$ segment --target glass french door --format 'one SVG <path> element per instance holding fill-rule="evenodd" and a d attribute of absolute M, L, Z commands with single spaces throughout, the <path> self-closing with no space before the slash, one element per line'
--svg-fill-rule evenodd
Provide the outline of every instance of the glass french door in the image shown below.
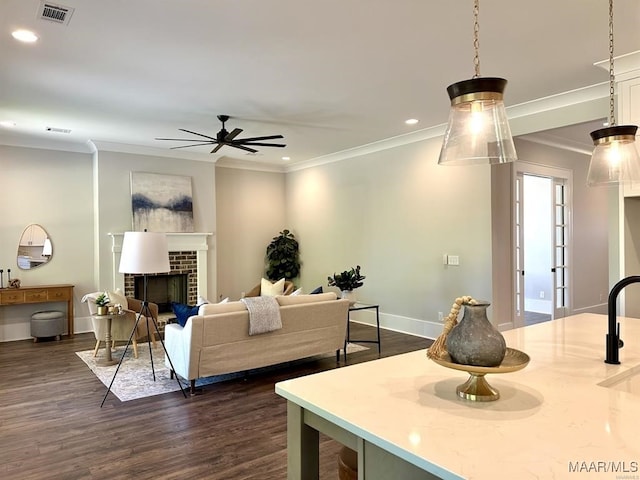
<path fill-rule="evenodd" d="M 553 183 L 553 202 L 554 206 L 553 213 L 554 232 L 553 263 L 552 269 L 554 290 L 553 301 L 554 308 L 553 311 L 553 318 L 562 318 L 568 314 L 569 302 L 569 246 L 570 242 L 569 235 L 570 231 L 569 224 L 569 212 L 568 195 L 566 181 L 563 179 L 554 178 Z"/>
<path fill-rule="evenodd" d="M 515 210 L 514 214 L 515 234 L 515 247 L 514 251 L 515 255 L 514 261 L 515 267 L 515 281 L 514 290 L 515 294 L 514 313 L 514 326 L 519 327 L 524 325 L 525 321 L 524 317 L 525 313 L 524 277 L 525 273 L 524 268 L 524 245 L 523 216 L 524 207 L 523 196 L 523 173 L 517 172 L 515 180 Z"/>

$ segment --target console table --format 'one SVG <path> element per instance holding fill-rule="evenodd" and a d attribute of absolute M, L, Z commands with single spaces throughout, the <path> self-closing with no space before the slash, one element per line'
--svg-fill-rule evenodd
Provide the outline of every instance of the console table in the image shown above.
<path fill-rule="evenodd" d="M 40 303 L 66 302 L 67 306 L 67 313 L 68 335 L 73 338 L 74 326 L 73 297 L 73 285 L 69 284 L 59 284 L 55 285 L 23 286 L 19 288 L 6 288 L 0 289 L 0 306 Z"/>

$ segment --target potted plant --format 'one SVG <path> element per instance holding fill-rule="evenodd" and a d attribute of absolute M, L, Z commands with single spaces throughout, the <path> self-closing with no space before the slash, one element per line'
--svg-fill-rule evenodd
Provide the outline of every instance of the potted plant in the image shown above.
<path fill-rule="evenodd" d="M 361 268 L 358 264 L 356 267 L 339 273 L 335 273 L 331 276 L 328 277 L 328 286 L 334 286 L 340 289 L 342 298 L 348 298 L 352 304 L 355 303 L 355 295 L 352 291 L 364 285 L 363 281 L 366 277 L 360 274 Z"/>
<path fill-rule="evenodd" d="M 273 238 L 266 250 L 266 258 L 267 262 L 266 275 L 269 280 L 273 281 L 277 281 L 283 278 L 287 280 L 291 280 L 298 276 L 300 271 L 299 250 L 299 245 L 293 233 L 286 229 L 277 236 Z"/>
<path fill-rule="evenodd" d="M 110 300 L 106 292 L 103 292 L 97 297 L 95 301 L 97 308 L 97 314 L 100 315 L 106 315 L 108 312 L 108 305 L 110 301 Z"/>

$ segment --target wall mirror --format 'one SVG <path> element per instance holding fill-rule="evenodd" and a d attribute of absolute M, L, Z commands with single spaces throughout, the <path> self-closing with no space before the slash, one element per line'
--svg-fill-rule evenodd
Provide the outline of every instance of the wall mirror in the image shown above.
<path fill-rule="evenodd" d="M 51 240 L 48 234 L 44 228 L 37 224 L 30 224 L 24 230 L 21 236 L 18 247 L 17 260 L 18 267 L 23 270 L 27 270 L 36 268 L 49 262 L 53 255 L 53 249 Z"/>

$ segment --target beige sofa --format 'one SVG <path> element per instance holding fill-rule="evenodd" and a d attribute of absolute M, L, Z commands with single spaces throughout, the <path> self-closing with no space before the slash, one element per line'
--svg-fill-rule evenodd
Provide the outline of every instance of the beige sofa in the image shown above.
<path fill-rule="evenodd" d="M 191 393 L 195 393 L 195 380 L 204 377 L 248 370 L 335 351 L 339 356 L 339 349 L 343 348 L 345 339 L 349 304 L 348 300 L 338 300 L 334 292 L 314 295 L 277 296 L 283 328 L 266 333 L 249 336 L 249 313 L 241 301 L 221 304 L 208 304 L 201 306 L 197 315 L 189 317 L 184 327 L 177 324 L 168 324 L 165 329 L 165 345 L 173 366 L 165 359 L 165 365 L 179 376 L 190 381 Z"/>

